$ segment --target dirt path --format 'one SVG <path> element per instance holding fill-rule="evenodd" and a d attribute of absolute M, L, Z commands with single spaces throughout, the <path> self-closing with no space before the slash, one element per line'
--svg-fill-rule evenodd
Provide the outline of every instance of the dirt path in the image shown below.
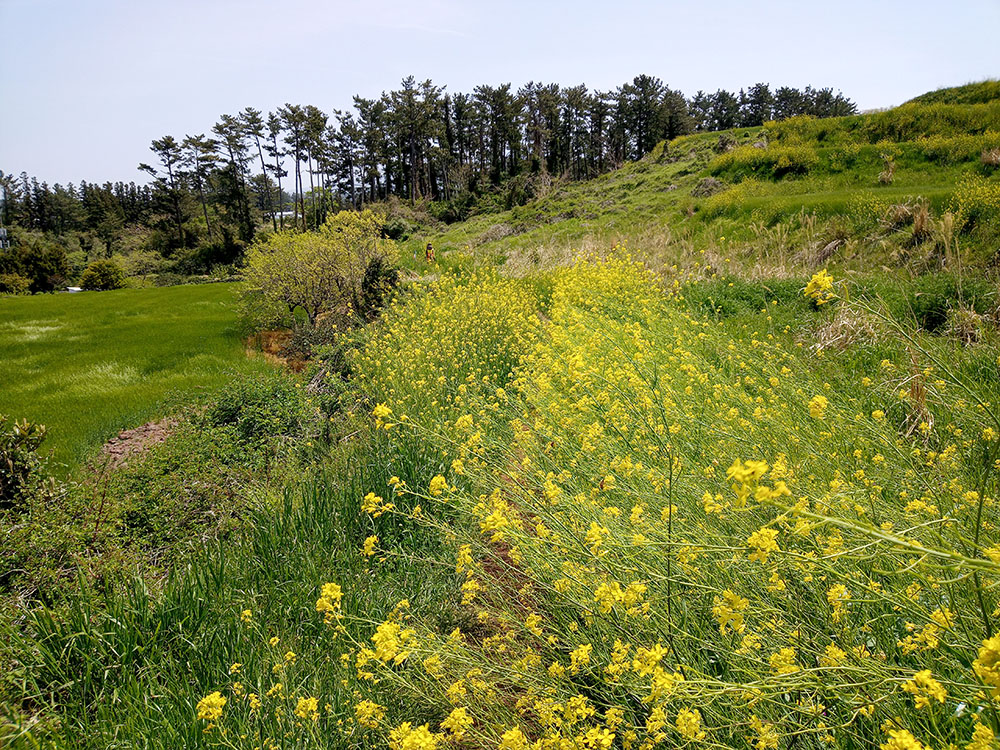
<path fill-rule="evenodd" d="M 111 439 L 102 447 L 95 464 L 107 470 L 112 470 L 124 465 L 131 456 L 145 452 L 149 448 L 162 442 L 167 438 L 178 421 L 177 417 L 170 417 L 159 421 L 147 423 L 135 428 L 121 431 L 117 436 Z"/>

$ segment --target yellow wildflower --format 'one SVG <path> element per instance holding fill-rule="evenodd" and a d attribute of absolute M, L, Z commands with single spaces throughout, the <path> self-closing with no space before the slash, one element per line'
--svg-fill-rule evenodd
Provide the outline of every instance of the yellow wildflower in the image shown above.
<path fill-rule="evenodd" d="M 445 730 L 449 731 L 453 740 L 461 740 L 465 735 L 468 729 L 473 725 L 473 721 L 472 717 L 468 715 L 468 709 L 464 706 L 453 709 L 449 715 L 441 722 L 440 727 Z"/>
<path fill-rule="evenodd" d="M 227 700 L 218 690 L 201 699 L 198 703 L 196 708 L 197 712 L 197 718 L 211 721 L 215 721 L 221 718 L 223 710 Z"/>
<path fill-rule="evenodd" d="M 918 709 L 929 707 L 932 700 L 936 700 L 940 703 L 944 703 L 947 696 L 947 691 L 932 675 L 931 670 L 927 669 L 915 673 L 912 680 L 903 683 L 903 690 L 913 695 L 915 704 Z"/>
<path fill-rule="evenodd" d="M 308 720 L 317 721 L 319 718 L 318 699 L 313 696 L 308 698 L 299 698 L 294 713 L 296 716 L 304 720 Z"/>
<path fill-rule="evenodd" d="M 700 712 L 696 709 L 682 709 L 678 714 L 676 721 L 676 727 L 678 732 L 684 737 L 691 740 L 702 740 L 708 735 L 701 727 L 702 718 Z"/>
<path fill-rule="evenodd" d="M 385 715 L 385 708 L 382 706 L 369 700 L 363 700 L 355 705 L 355 717 L 360 725 L 370 728 L 377 728 Z"/>

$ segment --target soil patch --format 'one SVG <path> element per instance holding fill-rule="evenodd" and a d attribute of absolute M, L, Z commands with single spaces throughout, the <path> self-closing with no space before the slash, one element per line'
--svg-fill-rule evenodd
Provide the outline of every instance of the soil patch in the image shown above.
<path fill-rule="evenodd" d="M 300 372 L 305 369 L 307 362 L 299 357 L 287 357 L 287 349 L 293 337 L 292 331 L 286 330 L 269 330 L 260 332 L 248 337 L 245 342 L 247 356 L 261 356 L 274 364 L 284 366 L 295 372 Z"/>
<path fill-rule="evenodd" d="M 147 423 L 141 426 L 131 429 L 122 431 L 103 446 L 94 465 L 103 467 L 107 470 L 113 470 L 125 464 L 132 456 L 143 453 L 151 447 L 162 442 L 167 438 L 178 421 L 177 417 L 170 417 L 159 421 Z"/>

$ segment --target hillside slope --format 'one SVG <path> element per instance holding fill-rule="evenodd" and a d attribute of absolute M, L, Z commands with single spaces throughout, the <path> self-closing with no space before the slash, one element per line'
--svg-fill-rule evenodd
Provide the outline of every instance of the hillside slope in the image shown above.
<path fill-rule="evenodd" d="M 639 248 L 655 266 L 690 265 L 707 255 L 717 267 L 731 258 L 729 271 L 759 275 L 800 273 L 824 266 L 853 271 L 884 267 L 918 273 L 942 268 L 959 251 L 965 263 L 985 267 L 993 263 L 1000 231 L 1000 134 L 993 129 L 1000 120 L 1000 101 L 975 104 L 908 104 L 886 112 L 820 120 L 803 117 L 746 129 L 681 137 L 658 147 L 649 157 L 587 182 L 536 181 L 538 197 L 506 210 L 481 214 L 452 225 L 424 222 L 404 245 L 402 263 L 421 270 L 424 242 L 433 241 L 443 267 L 502 264 L 513 275 L 565 262 L 575 250 L 603 250 L 622 243 Z"/>

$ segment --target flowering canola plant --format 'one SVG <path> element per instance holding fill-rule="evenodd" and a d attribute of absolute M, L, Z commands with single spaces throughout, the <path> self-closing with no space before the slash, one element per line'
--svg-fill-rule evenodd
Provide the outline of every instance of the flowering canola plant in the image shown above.
<path fill-rule="evenodd" d="M 357 498 L 372 523 L 421 524 L 440 536 L 453 551 L 456 599 L 467 623 L 446 632 L 410 617 L 406 601 L 352 642 L 343 659 L 357 699 L 343 731 L 392 748 L 651 749 L 658 746 L 777 747 L 863 746 L 894 750 L 952 746 L 976 750 L 994 747 L 1000 703 L 1000 599 L 1000 531 L 994 521 L 998 445 L 992 401 L 967 384 L 958 388 L 947 371 L 885 360 L 876 374 L 833 376 L 762 316 L 755 328 L 704 319 L 686 309 L 682 288 L 665 289 L 659 278 L 623 254 L 578 262 L 555 273 L 547 319 L 539 320 L 530 294 L 514 282 L 492 277 L 448 281 L 393 313 L 355 362 L 373 400 L 372 424 L 396 446 L 421 446 L 428 470 L 421 487 L 390 481 L 393 496 Z M 341 627 L 340 590 L 324 588 L 316 608 L 329 628 Z M 313 704 L 302 704 L 306 725 L 314 721 Z M 920 401 L 904 383 L 921 379 Z"/>

